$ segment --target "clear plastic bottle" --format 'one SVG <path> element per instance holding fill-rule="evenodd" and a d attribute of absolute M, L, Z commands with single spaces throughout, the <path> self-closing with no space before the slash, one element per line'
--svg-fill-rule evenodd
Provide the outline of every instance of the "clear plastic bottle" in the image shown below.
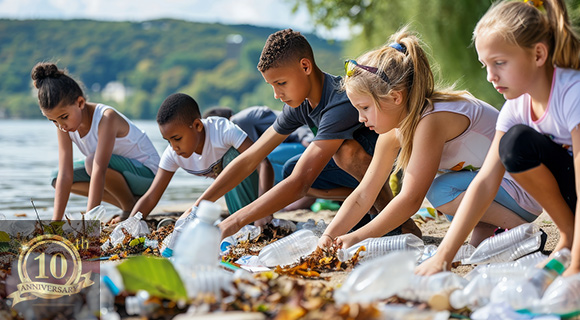
<path fill-rule="evenodd" d="M 321 237 L 327 227 L 327 225 L 323 219 L 321 219 L 317 222 L 316 223 L 314 219 L 309 219 L 305 222 L 301 222 L 297 223 L 297 230 L 305 229 L 313 231 L 313 232 L 317 237 Z"/>
<path fill-rule="evenodd" d="M 532 308 L 532 311 L 538 313 L 553 313 L 565 316 L 566 315 L 570 315 L 579 311 L 580 311 L 580 272 L 578 274 L 566 277 L 558 277 L 546 290 L 543 296 L 538 304 Z"/>
<path fill-rule="evenodd" d="M 221 206 L 210 201 L 202 200 L 197 211 L 197 216 L 192 222 L 187 224 L 182 233 L 176 241 L 175 248 L 173 253 L 175 266 L 188 268 L 196 265 L 207 265 L 214 266 L 218 264 L 219 260 L 219 248 L 221 237 L 221 232 L 215 223 L 220 218 L 221 212 Z"/>
<path fill-rule="evenodd" d="M 532 223 L 528 223 L 517 226 L 502 233 L 486 239 L 480 243 L 476 249 L 470 257 L 464 261 L 464 263 L 477 264 L 496 262 L 503 262 L 515 260 L 540 248 L 541 240 L 541 232 L 538 226 Z"/>
<path fill-rule="evenodd" d="M 483 273 L 478 275 L 473 279 L 462 289 L 453 291 L 449 297 L 449 302 L 452 308 L 457 309 L 461 309 L 465 307 L 469 307 L 472 309 L 476 309 L 486 305 L 489 301 L 489 296 L 495 285 L 495 282 L 487 274 Z"/>
<path fill-rule="evenodd" d="M 119 295 L 124 289 L 124 285 L 121 274 L 115 266 L 111 264 L 102 264 L 100 268 L 100 307 L 101 319 L 106 320 L 120 320 L 121 318 L 115 309 L 115 297 Z"/>
<path fill-rule="evenodd" d="M 187 276 L 182 276 L 188 297 L 192 299 L 201 297 L 199 295 L 211 295 L 216 298 L 217 301 L 220 301 L 222 297 L 222 291 L 234 293 L 235 289 L 233 285 L 233 274 L 217 267 L 210 267 L 198 266 L 198 267 L 190 269 Z"/>
<path fill-rule="evenodd" d="M 372 259 L 386 254 L 390 252 L 402 250 L 407 251 L 412 251 L 418 260 L 423 255 L 424 249 L 424 244 L 423 240 L 412 234 L 402 234 L 404 235 L 388 236 L 377 238 L 368 238 L 346 249 L 341 249 L 337 250 L 337 256 L 340 261 L 346 261 L 350 259 L 361 246 L 365 246 L 366 250 L 359 253 L 360 261 Z"/>
<path fill-rule="evenodd" d="M 223 239 L 220 244 L 220 250 L 223 254 L 230 246 L 238 244 L 241 241 L 248 241 L 252 240 L 256 238 L 261 234 L 261 230 L 259 227 L 252 225 L 247 225 L 242 227 L 238 232 L 231 236 L 229 236 Z"/>
<path fill-rule="evenodd" d="M 428 302 L 431 297 L 439 293 L 458 289 L 462 289 L 467 285 L 468 281 L 457 274 L 450 272 L 441 272 L 433 275 L 425 276 L 413 275 L 410 281 L 409 287 L 405 290 L 397 294 L 400 297 L 409 300 L 423 302 Z"/>
<path fill-rule="evenodd" d="M 143 290 L 137 291 L 135 296 L 126 297 L 125 302 L 125 308 L 128 315 L 138 315 L 142 317 L 150 317 L 156 310 L 160 308 L 159 304 L 149 300 L 151 295 L 147 291 Z"/>
<path fill-rule="evenodd" d="M 293 232 L 297 230 L 296 225 L 294 222 L 287 220 L 283 219 L 273 218 L 270 222 L 274 227 L 278 227 L 289 232 Z"/>
<path fill-rule="evenodd" d="M 101 220 L 101 219 L 106 213 L 106 209 L 103 205 L 99 205 L 97 206 L 85 213 L 85 215 L 84 215 L 86 220 Z"/>
<path fill-rule="evenodd" d="M 398 293 L 408 287 L 415 268 L 416 257 L 412 252 L 399 251 L 393 252 L 355 267 L 345 280 L 340 288 L 334 291 L 334 298 L 337 304 L 354 303 L 368 303 L 389 297 Z"/>
<path fill-rule="evenodd" d="M 134 237 L 142 236 L 148 233 L 148 228 L 145 222 L 141 221 L 142 217 L 142 213 L 138 211 L 135 215 L 130 217 L 124 221 L 118 224 L 109 236 L 106 242 L 102 245 L 101 249 L 104 251 L 108 249 L 110 246 L 114 247 L 118 244 L 122 242 L 125 237 L 125 232 L 124 234 L 123 229 Z"/>
<path fill-rule="evenodd" d="M 178 219 L 175 224 L 173 233 L 171 233 L 163 240 L 161 253 L 163 257 L 169 258 L 173 256 L 173 250 L 178 239 L 180 235 L 188 224 L 192 222 L 197 216 L 197 211 L 198 207 L 193 205 L 191 211 L 184 219 Z"/>
<path fill-rule="evenodd" d="M 316 248 L 319 240 L 311 230 L 298 230 L 288 236 L 269 244 L 262 249 L 258 255 L 261 262 L 266 266 L 270 267 L 280 265 L 289 265 L 298 261 L 302 257 L 306 256 L 312 253 Z"/>

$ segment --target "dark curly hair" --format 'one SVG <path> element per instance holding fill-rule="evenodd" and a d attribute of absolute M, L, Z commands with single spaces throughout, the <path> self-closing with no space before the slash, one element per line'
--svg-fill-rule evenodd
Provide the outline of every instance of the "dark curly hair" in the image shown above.
<path fill-rule="evenodd" d="M 314 56 L 312 48 L 304 36 L 300 32 L 294 31 L 291 29 L 284 29 L 271 34 L 268 38 L 261 53 L 260 60 L 257 67 L 260 72 L 263 72 L 271 68 L 279 67 L 290 62 L 299 61 L 303 58 L 310 59 L 314 65 Z"/>
<path fill-rule="evenodd" d="M 41 62 L 35 65 L 31 72 L 31 77 L 33 81 L 34 87 L 38 89 L 38 97 L 40 109 L 51 110 L 60 104 L 63 103 L 67 105 L 75 103 L 78 97 L 84 97 L 84 93 L 80 86 L 76 81 L 66 74 L 66 70 L 59 70 L 57 66 L 53 63 Z"/>
<path fill-rule="evenodd" d="M 201 117 L 199 107 L 196 101 L 188 95 L 183 93 L 173 93 L 164 100 L 159 109 L 157 115 L 157 121 L 158 125 L 163 125 L 172 122 L 177 121 L 181 124 L 187 125 L 191 125 L 195 119 L 200 119 Z"/>

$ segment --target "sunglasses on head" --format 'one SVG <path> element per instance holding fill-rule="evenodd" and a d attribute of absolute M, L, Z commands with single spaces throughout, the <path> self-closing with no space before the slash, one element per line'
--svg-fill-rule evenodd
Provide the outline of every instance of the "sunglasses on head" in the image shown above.
<path fill-rule="evenodd" d="M 354 69 L 357 67 L 378 76 L 384 81 L 388 84 L 389 84 L 389 80 L 387 76 L 383 71 L 379 71 L 378 67 L 374 67 L 363 65 L 358 64 L 355 60 L 351 59 L 347 59 L 349 60 L 345 60 L 345 68 L 346 76 L 352 76 L 354 73 Z"/>

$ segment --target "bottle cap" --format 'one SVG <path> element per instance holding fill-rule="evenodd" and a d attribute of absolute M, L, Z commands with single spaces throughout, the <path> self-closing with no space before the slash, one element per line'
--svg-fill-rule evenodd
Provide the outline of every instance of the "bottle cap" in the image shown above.
<path fill-rule="evenodd" d="M 120 292 L 121 291 L 109 276 L 103 276 L 102 279 L 107 288 L 109 289 L 114 296 L 118 296 Z"/>
<path fill-rule="evenodd" d="M 168 258 L 169 258 L 173 256 L 173 250 L 170 248 L 167 247 L 163 250 L 162 255 L 163 257 Z"/>
<path fill-rule="evenodd" d="M 557 273 L 561 275 L 565 270 L 566 268 L 561 262 L 555 259 L 551 259 L 546 265 L 545 268 L 548 269 L 556 271 Z"/>
<path fill-rule="evenodd" d="M 199 205 L 196 213 L 198 217 L 205 220 L 205 219 L 215 221 L 219 219 L 221 214 L 221 206 L 217 204 L 210 201 L 204 200 L 202 200 Z"/>

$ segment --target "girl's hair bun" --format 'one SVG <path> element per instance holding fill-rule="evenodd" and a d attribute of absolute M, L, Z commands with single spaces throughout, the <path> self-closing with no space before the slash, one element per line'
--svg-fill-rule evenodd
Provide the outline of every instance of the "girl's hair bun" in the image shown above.
<path fill-rule="evenodd" d="M 36 88 L 38 88 L 43 79 L 50 78 L 57 78 L 64 74 L 64 72 L 58 69 L 58 67 L 53 63 L 41 63 L 36 64 L 31 73 L 31 77 L 34 82 Z"/>

